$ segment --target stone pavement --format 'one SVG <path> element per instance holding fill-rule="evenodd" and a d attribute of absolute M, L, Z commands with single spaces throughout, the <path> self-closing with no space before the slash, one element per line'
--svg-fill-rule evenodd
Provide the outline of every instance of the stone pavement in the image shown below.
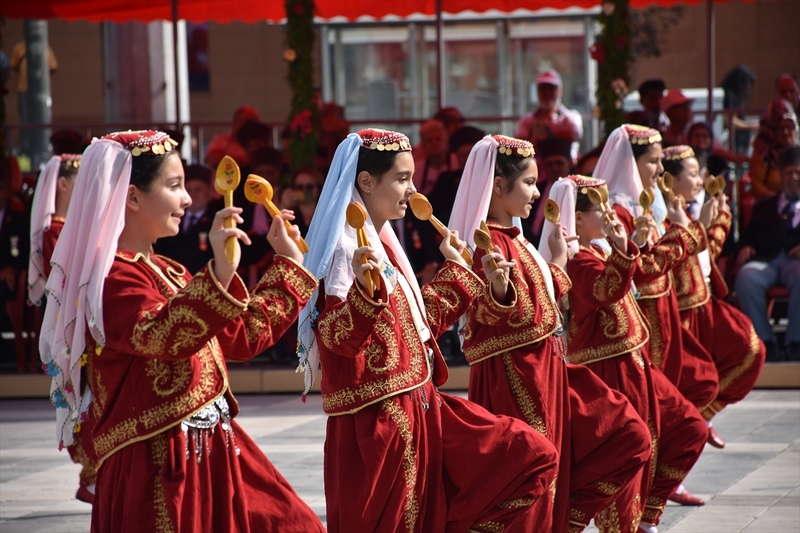
<path fill-rule="evenodd" d="M 745 401 L 722 412 L 714 424 L 728 444 L 724 451 L 708 447 L 686 481 L 687 488 L 709 501 L 702 508 L 668 506 L 659 531 L 675 533 L 769 533 L 800 532 L 800 390 L 762 391 L 754 391 Z M 60 453 L 55 448 L 54 414 L 47 400 L 0 400 L 0 532 L 5 533 L 68 533 L 89 532 L 90 506 L 74 499 L 79 468 L 71 463 L 66 452 Z M 301 497 L 325 520 L 325 504 L 322 479 L 325 422 L 319 395 L 309 396 L 307 404 L 301 403 L 299 395 L 241 395 L 239 399 L 241 410 L 238 421 L 292 484 Z"/>

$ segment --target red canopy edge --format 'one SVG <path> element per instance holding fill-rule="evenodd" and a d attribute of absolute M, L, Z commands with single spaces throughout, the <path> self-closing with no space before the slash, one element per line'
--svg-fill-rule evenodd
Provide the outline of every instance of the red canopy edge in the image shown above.
<path fill-rule="evenodd" d="M 171 20 L 172 16 L 170 0 L 153 3 L 141 3 L 123 0 L 0 0 L 0 14 L 9 19 L 60 19 L 70 21 L 84 20 L 94 22 L 109 21 L 113 22 Z M 249 23 L 265 21 L 278 22 L 285 19 L 284 2 L 280 0 L 178 0 L 178 18 L 194 22 L 213 21 L 223 23 L 238 21 Z M 317 0 L 317 18 L 326 19 L 341 17 L 352 21 L 367 15 L 379 20 L 387 16 L 404 17 L 415 14 L 435 15 L 436 0 L 405 0 L 401 2 L 377 2 L 373 0 Z M 458 13 L 464 11 L 484 12 L 491 9 L 506 12 L 522 9 L 533 11 L 546 8 L 565 9 L 573 7 L 590 8 L 598 6 L 598 0 L 480 0 L 442 0 L 445 13 Z M 666 7 L 678 4 L 696 5 L 707 0 L 631 0 L 631 7 L 655 5 Z M 715 0 L 717 4 L 729 0 Z"/>

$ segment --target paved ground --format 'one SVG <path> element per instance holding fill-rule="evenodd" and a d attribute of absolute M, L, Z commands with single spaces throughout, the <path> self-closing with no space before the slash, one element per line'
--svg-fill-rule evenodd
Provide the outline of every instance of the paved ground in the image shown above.
<path fill-rule="evenodd" d="M 678 533 L 771 533 L 800 532 L 800 390 L 783 391 L 755 391 L 743 402 L 724 411 L 717 419 L 716 427 L 729 444 L 723 451 L 708 447 L 687 480 L 688 489 L 710 500 L 705 506 L 697 508 L 668 506 L 660 530 Z M 66 452 L 58 453 L 54 446 L 53 413 L 47 400 L 0 401 L 0 532 L 57 533 L 88 532 L 91 507 L 72 498 L 76 489 L 78 468 L 70 462 Z M 296 395 L 240 396 L 241 413 L 238 420 L 298 491 L 324 521 L 325 511 L 322 475 L 325 416 L 321 413 L 320 396 L 311 396 L 305 406 Z"/>

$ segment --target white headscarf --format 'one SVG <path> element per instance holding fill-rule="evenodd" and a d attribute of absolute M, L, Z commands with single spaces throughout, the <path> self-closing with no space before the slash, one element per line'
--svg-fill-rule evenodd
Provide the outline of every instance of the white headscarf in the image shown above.
<path fill-rule="evenodd" d="M 56 191 L 61 165 L 61 157 L 57 155 L 51 158 L 45 166 L 38 178 L 32 204 L 30 231 L 30 251 L 28 271 L 28 284 L 29 302 L 38 305 L 45 291 L 46 278 L 43 251 L 43 233 L 51 226 L 51 217 L 55 213 L 56 201 Z"/>
<path fill-rule="evenodd" d="M 125 200 L 131 174 L 132 153 L 117 141 L 96 139 L 85 152 L 79 170 L 65 224 L 53 253 L 51 274 L 46 286 L 48 300 L 40 338 L 41 357 L 53 379 L 51 387 L 51 400 L 57 408 L 57 438 L 61 446 L 69 446 L 73 441 L 73 431 L 83 409 L 89 406 L 82 394 L 80 383 L 81 361 L 86 345 L 86 327 L 99 345 L 105 345 L 103 318 L 103 287 L 116 253 L 118 239 L 124 226 Z"/>
<path fill-rule="evenodd" d="M 355 279 L 351 264 L 354 252 L 358 248 L 355 230 L 346 223 L 346 209 L 350 201 L 364 203 L 355 186 L 359 152 L 363 140 L 357 133 L 351 133 L 337 148 L 306 238 L 310 251 L 306 254 L 304 263 L 317 279 L 325 282 L 325 294 L 345 299 Z M 388 295 L 399 281 L 390 266 L 384 246 L 392 252 L 402 273 L 409 285 L 420 308 L 424 311 L 424 304 L 419 286 L 413 270 L 397 237 L 389 223 L 384 224 L 379 236 L 368 214 L 364 227 L 370 244 L 382 267 L 381 272 L 382 283 L 386 284 Z M 298 322 L 298 355 L 300 360 L 298 371 L 304 372 L 304 394 L 308 393 L 313 384 L 320 359 L 318 343 L 313 327 L 318 313 L 316 305 L 319 294 L 318 288 L 301 311 Z"/>
<path fill-rule="evenodd" d="M 575 219 L 575 211 L 577 196 L 577 187 L 576 183 L 573 179 L 565 178 L 559 178 L 551 187 L 549 194 L 549 198 L 556 202 L 559 206 L 560 212 L 559 224 L 565 228 L 567 238 L 576 236 Z M 551 261 L 552 257 L 550 249 L 547 243 L 547 239 L 556 226 L 548 220 L 545 220 L 541 236 L 539 248 L 541 254 L 546 261 Z M 577 240 L 568 242 L 568 257 L 570 258 L 578 252 L 579 248 Z"/>

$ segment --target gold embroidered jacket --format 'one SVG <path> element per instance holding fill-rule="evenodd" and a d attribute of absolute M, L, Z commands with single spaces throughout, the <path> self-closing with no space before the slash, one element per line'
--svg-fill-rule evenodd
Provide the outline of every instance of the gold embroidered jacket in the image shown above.
<path fill-rule="evenodd" d="M 570 310 L 570 319 L 567 331 L 568 361 L 579 365 L 605 359 L 631 352 L 645 345 L 650 337 L 646 322 L 632 294 L 631 283 L 638 264 L 639 250 L 632 240 L 627 240 L 627 250 L 621 251 L 614 245 L 609 256 L 600 248 L 594 245 L 590 248 L 583 247 L 568 261 L 567 272 L 572 280 L 573 287 L 569 294 Z"/>
<path fill-rule="evenodd" d="M 674 274 L 675 289 L 678 301 L 678 306 L 681 311 L 702 306 L 709 300 L 712 294 L 720 299 L 727 295 L 728 289 L 716 262 L 720 254 L 730 228 L 732 218 L 730 212 L 722 211 L 702 236 L 707 245 L 711 270 L 708 284 L 703 275 L 699 259 L 697 255 L 690 256 L 675 269 Z"/>
<path fill-rule="evenodd" d="M 321 385 L 323 408 L 328 415 L 350 414 L 383 399 L 418 387 L 432 379 L 435 385 L 442 385 L 447 379 L 447 367 L 434 339 L 441 335 L 465 312 L 476 296 L 484 290 L 484 285 L 473 272 L 448 259 L 432 281 L 424 285 L 421 290 L 425 306 L 421 313 L 426 320 L 431 334 L 431 340 L 424 344 L 413 322 L 410 306 L 418 306 L 415 300 L 409 301 L 398 283 L 390 294 L 386 293 L 386 284 L 382 283 L 371 299 L 355 280 L 344 300 L 332 295 L 321 295 L 317 304 L 320 311 L 316 325 L 322 371 Z M 433 359 L 429 360 L 427 346 L 433 350 Z"/>
<path fill-rule="evenodd" d="M 508 303 L 504 305 L 496 301 L 490 288 L 483 292 L 469 310 L 462 348 L 469 363 L 473 364 L 519 347 L 535 343 L 554 333 L 559 325 L 559 313 L 556 303 L 549 297 L 543 273 L 531 254 L 518 238 L 519 230 L 515 227 L 508 228 L 490 224 L 492 243 L 498 246 L 507 260 L 516 262 L 517 266 L 510 271 Z M 569 278 L 561 268 L 551 262 L 549 266 L 553 280 L 555 301 L 559 300 L 572 286 Z M 485 252 L 479 249 L 475 255 L 473 268 L 484 281 L 487 277 L 480 263 Z"/>
<path fill-rule="evenodd" d="M 698 223 L 694 222 L 688 228 L 677 224 L 669 225 L 667 230 L 655 244 L 647 243 L 641 248 L 638 263 L 638 267 L 633 277 L 639 299 L 658 298 L 667 294 L 671 287 L 671 272 L 680 262 L 704 249 L 703 227 Z M 625 227 L 628 235 L 632 235 L 635 230 L 635 222 L 632 216 L 621 206 L 614 204 L 613 208 L 619 220 Z"/>
<path fill-rule="evenodd" d="M 236 275 L 226 292 L 216 279 L 210 263 L 193 277 L 179 264 L 164 257 L 119 251 L 104 285 L 104 318 L 105 344 L 98 348 L 91 335 L 87 336 L 87 377 L 93 395 L 92 412 L 96 422 L 93 432 L 95 448 L 101 461 L 126 445 L 149 438 L 172 427 L 225 394 L 232 400 L 228 387 L 225 359 L 247 360 L 270 346 L 291 326 L 316 286 L 316 280 L 304 268 L 287 257 L 277 256 L 255 289 L 249 294 L 241 279 Z M 233 414 L 237 411 L 235 401 L 231 401 Z"/>

